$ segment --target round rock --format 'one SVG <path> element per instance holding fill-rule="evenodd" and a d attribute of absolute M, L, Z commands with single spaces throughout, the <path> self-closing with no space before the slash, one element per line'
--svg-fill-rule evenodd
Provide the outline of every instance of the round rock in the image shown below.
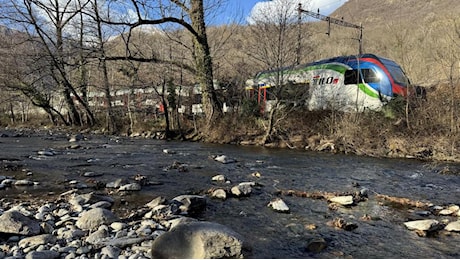
<path fill-rule="evenodd" d="M 191 223 L 180 224 L 169 231 L 161 235 L 153 241 L 152 248 L 152 258 L 176 258 L 187 259 L 196 258 L 200 259 L 223 258 L 243 258 L 243 240 L 239 234 L 227 227 L 218 223 L 208 222 L 189 222 Z"/>
<path fill-rule="evenodd" d="M 100 225 L 105 224 L 109 225 L 114 222 L 119 220 L 111 211 L 103 208 L 95 208 L 90 210 L 89 210 L 82 213 L 81 217 L 77 220 L 76 225 L 79 228 L 85 230 L 92 230 L 97 229 Z"/>

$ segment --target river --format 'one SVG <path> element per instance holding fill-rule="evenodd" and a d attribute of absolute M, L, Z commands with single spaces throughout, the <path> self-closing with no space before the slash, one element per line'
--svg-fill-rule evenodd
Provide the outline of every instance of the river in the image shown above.
<path fill-rule="evenodd" d="M 3 164 L 0 175 L 13 176 L 17 179 L 28 179 L 41 183 L 33 186 L 0 189 L 1 198 L 17 201 L 40 198 L 45 199 L 73 188 L 76 182 L 90 187 L 81 191 L 90 192 L 95 182 L 108 183 L 120 178 L 131 179 L 138 174 L 147 177 L 153 185 L 143 186 L 142 190 L 121 195 L 117 206 L 121 212 L 132 210 L 159 196 L 169 199 L 182 194 L 206 194 L 211 188 L 236 185 L 241 182 L 252 181 L 257 183 L 250 196 L 242 198 L 229 198 L 223 201 L 209 198 L 206 211 L 198 218 L 223 224 L 238 232 L 248 241 L 252 248 L 249 258 L 460 258 L 459 233 L 442 232 L 434 236 L 422 237 L 404 227 L 404 221 L 424 218 L 416 214 L 418 209 L 394 206 L 376 198 L 375 194 L 379 194 L 431 202 L 435 205 L 445 206 L 460 203 L 459 175 L 444 175 L 437 172 L 446 164 L 397 159 L 383 159 L 293 150 L 186 142 L 90 135 L 77 143 L 69 143 L 67 135 L 56 133 L 18 135 L 10 131 L 0 139 L 0 156 Z M 331 210 L 326 201 L 292 196 L 277 195 L 275 191 L 284 190 L 338 192 L 358 191 L 366 188 L 370 198 L 351 207 L 340 207 L 336 210 Z M 281 197 L 290 208 L 290 213 L 278 213 L 267 207 L 268 202 L 275 197 Z M 306 245 L 312 238 L 322 238 L 328 244 L 325 249 L 317 253 L 306 251 Z M 357 229 L 348 231 L 331 226 L 330 222 L 338 217 L 357 224 Z M 237 161 L 233 163 L 223 164 L 210 159 L 215 155 L 224 155 Z M 212 181 L 212 176 L 224 174 L 232 184 L 219 184 Z M 457 217 L 432 215 L 427 218 L 452 220 Z M 87 172 L 102 174 L 94 177 L 84 177 Z M 183 165 L 183 172 L 172 166 Z M 111 191 L 103 188 L 99 192 Z M 256 171 L 261 177 L 253 176 Z"/>

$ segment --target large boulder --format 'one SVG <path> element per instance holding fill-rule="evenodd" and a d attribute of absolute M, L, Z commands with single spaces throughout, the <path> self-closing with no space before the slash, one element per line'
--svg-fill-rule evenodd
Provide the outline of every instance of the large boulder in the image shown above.
<path fill-rule="evenodd" d="M 40 224 L 37 220 L 29 218 L 18 211 L 5 211 L 0 217 L 0 233 L 7 233 L 20 235 L 24 235 L 28 236 L 40 234 Z"/>
<path fill-rule="evenodd" d="M 187 259 L 196 258 L 200 259 L 221 258 L 243 258 L 243 239 L 238 233 L 223 225 L 211 222 L 190 222 L 188 223 L 180 224 L 176 226 L 169 231 L 161 235 L 154 240 L 152 246 L 152 258 L 178 258 Z"/>

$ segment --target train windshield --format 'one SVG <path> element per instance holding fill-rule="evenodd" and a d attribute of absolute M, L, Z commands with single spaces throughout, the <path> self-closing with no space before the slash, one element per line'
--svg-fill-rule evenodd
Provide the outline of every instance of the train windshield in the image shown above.
<path fill-rule="evenodd" d="M 406 76 L 401 67 L 394 62 L 393 61 L 381 58 L 381 61 L 385 66 L 388 70 L 390 74 L 393 78 L 396 83 L 403 86 L 407 86 L 410 83 L 408 78 Z"/>

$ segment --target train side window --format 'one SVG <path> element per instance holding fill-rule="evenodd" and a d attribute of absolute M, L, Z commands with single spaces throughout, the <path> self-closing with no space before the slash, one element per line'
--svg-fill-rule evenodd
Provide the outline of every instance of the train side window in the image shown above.
<path fill-rule="evenodd" d="M 361 69 L 362 79 L 360 76 L 359 83 L 363 83 L 362 77 L 364 80 L 364 82 L 369 83 L 376 83 L 380 81 L 380 80 L 377 74 L 371 69 Z M 345 85 L 354 84 L 358 83 L 358 70 L 347 70 L 346 72 L 345 70 L 344 81 Z"/>
<path fill-rule="evenodd" d="M 353 84 L 357 84 L 358 80 L 358 75 L 357 70 L 347 70 L 346 72 L 345 70 L 344 80 L 344 84 L 347 85 Z M 361 84 L 361 79 L 360 82 Z"/>
<path fill-rule="evenodd" d="M 380 81 L 379 77 L 378 76 L 375 72 L 374 70 L 370 69 L 362 69 L 362 74 L 365 82 L 368 83 L 376 83 Z"/>

